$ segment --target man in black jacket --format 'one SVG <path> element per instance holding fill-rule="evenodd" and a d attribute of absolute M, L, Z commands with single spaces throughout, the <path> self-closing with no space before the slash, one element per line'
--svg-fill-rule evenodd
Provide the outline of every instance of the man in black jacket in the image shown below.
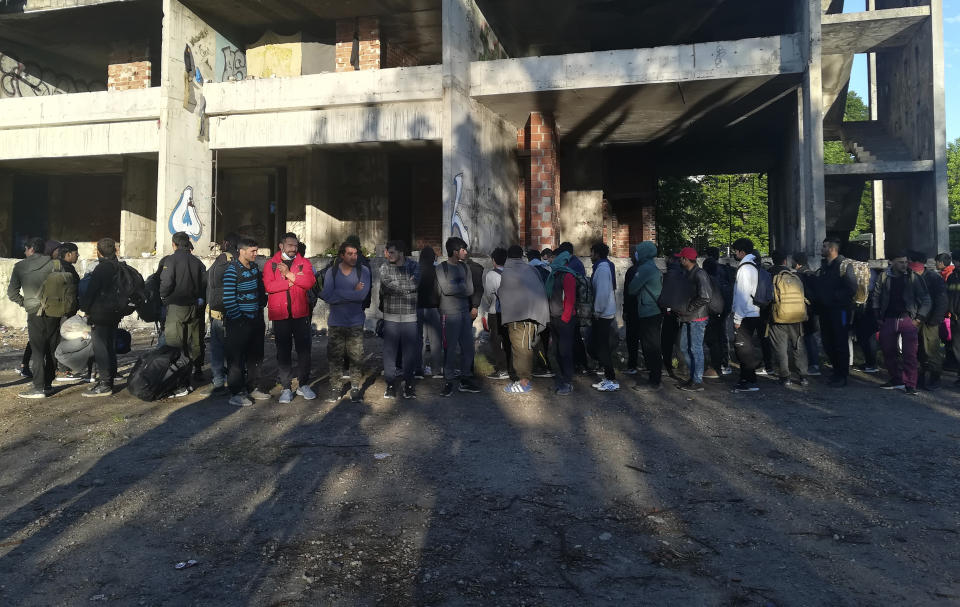
<path fill-rule="evenodd" d="M 197 361 L 201 355 L 201 346 L 203 323 L 202 310 L 204 306 L 207 288 L 206 270 L 203 263 L 192 254 L 193 247 L 189 237 L 185 232 L 177 232 L 171 237 L 175 252 L 166 258 L 161 270 L 160 289 L 161 300 L 167 308 L 167 315 L 164 334 L 168 346 L 180 348 L 191 361 Z M 184 396 L 189 393 L 189 384 L 180 386 L 174 396 Z"/>
<path fill-rule="evenodd" d="M 816 282 L 816 299 L 821 326 L 821 337 L 824 349 L 830 360 L 833 370 L 830 387 L 846 387 L 849 373 L 849 332 L 857 287 L 857 282 L 853 265 L 845 262 L 845 258 L 839 254 L 840 241 L 835 238 L 828 238 L 823 241 L 822 252 L 823 258 Z"/>
<path fill-rule="evenodd" d="M 690 295 L 686 308 L 676 310 L 681 329 L 681 351 L 689 371 L 689 380 L 680 384 L 678 388 L 685 391 L 703 391 L 704 353 L 703 344 L 706 327 L 709 317 L 709 304 L 713 295 L 709 275 L 701 269 L 697 263 L 697 251 L 691 247 L 685 247 L 676 255 L 690 285 L 688 291 Z"/>
<path fill-rule="evenodd" d="M 212 382 L 214 390 L 219 393 L 226 390 L 227 370 L 224 346 L 225 342 L 224 327 L 223 280 L 224 273 L 228 265 L 237 258 L 237 244 L 240 236 L 232 232 L 225 236 L 220 245 L 221 253 L 214 261 L 208 271 L 206 302 L 209 310 L 210 330 L 210 358 L 212 374 Z"/>
<path fill-rule="evenodd" d="M 920 369 L 918 381 L 918 387 L 931 391 L 939 390 L 945 355 L 941 347 L 940 328 L 948 311 L 948 300 L 946 284 L 938 272 L 925 268 L 926 254 L 916 251 L 909 251 L 910 268 L 923 279 L 931 300 L 931 310 L 919 328 L 919 353 Z"/>
<path fill-rule="evenodd" d="M 117 371 L 116 344 L 116 333 L 120 318 L 116 316 L 115 312 L 97 304 L 105 300 L 104 295 L 113 288 L 119 268 L 119 262 L 116 255 L 116 242 L 111 238 L 103 238 L 97 244 L 98 264 L 91 273 L 88 287 L 80 297 L 80 308 L 88 317 L 92 325 L 92 335 L 94 355 L 99 375 L 97 384 L 81 395 L 85 397 L 100 397 L 113 395 L 113 384 Z"/>

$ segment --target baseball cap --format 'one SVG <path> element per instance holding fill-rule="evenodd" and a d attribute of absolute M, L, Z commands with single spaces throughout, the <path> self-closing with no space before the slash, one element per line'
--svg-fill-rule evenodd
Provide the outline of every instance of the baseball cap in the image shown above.
<path fill-rule="evenodd" d="M 694 248 L 690 247 L 684 247 L 680 252 L 675 254 L 674 256 L 680 258 L 685 258 L 691 261 L 696 261 L 697 257 L 698 257 L 697 252 Z"/>

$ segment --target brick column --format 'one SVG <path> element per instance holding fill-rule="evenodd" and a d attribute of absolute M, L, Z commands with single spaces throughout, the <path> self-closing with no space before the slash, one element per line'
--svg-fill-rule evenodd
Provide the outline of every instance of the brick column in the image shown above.
<path fill-rule="evenodd" d="M 560 175 L 557 154 L 558 134 L 553 116 L 534 111 L 525 126 L 518 133 L 518 147 L 520 151 L 529 153 L 529 171 L 525 170 L 521 180 L 521 187 L 518 193 L 519 203 L 519 214 L 518 221 L 521 240 L 525 246 L 539 248 L 554 247 L 558 246 L 559 226 L 559 201 Z"/>
<path fill-rule="evenodd" d="M 130 63 L 114 64 L 108 65 L 108 90 L 112 91 L 117 90 L 143 89 L 151 87 L 152 79 L 152 66 L 150 61 L 140 61 Z"/>
<path fill-rule="evenodd" d="M 362 17 L 355 19 L 345 19 L 337 21 L 336 28 L 336 56 L 335 67 L 337 72 L 346 72 L 360 70 L 381 69 L 381 45 L 379 19 L 375 17 Z M 352 63 L 355 34 L 358 39 L 358 63 Z"/>

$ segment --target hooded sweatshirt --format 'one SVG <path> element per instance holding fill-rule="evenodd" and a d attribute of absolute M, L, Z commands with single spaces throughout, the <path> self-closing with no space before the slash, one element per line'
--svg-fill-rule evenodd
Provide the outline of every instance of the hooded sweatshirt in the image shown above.
<path fill-rule="evenodd" d="M 501 308 L 501 322 L 505 324 L 513 322 L 532 321 L 544 327 L 549 322 L 550 312 L 543 282 L 537 269 L 520 259 L 513 258 L 506 261 L 501 279 L 500 287 L 498 291 Z"/>
<path fill-rule="evenodd" d="M 616 316 L 615 282 L 614 265 L 605 257 L 594 264 L 594 270 L 591 278 L 594 292 L 594 317 L 605 319 L 612 319 Z"/>
<path fill-rule="evenodd" d="M 14 266 L 8 289 L 8 298 L 12 301 L 26 310 L 27 314 L 36 314 L 40 307 L 39 293 L 48 274 L 53 271 L 53 263 L 49 256 L 36 253 L 18 262 Z"/>
<path fill-rule="evenodd" d="M 649 242 L 643 242 L 636 246 L 635 257 L 637 261 L 636 272 L 627 287 L 628 292 L 636 298 L 637 304 L 638 318 L 644 318 L 652 317 L 661 314 L 658 302 L 662 289 L 663 277 L 654 260 L 657 250 L 656 244 Z"/>
<path fill-rule="evenodd" d="M 741 260 L 737 270 L 732 310 L 734 315 L 734 324 L 739 325 L 744 318 L 755 318 L 760 316 L 759 307 L 754 304 L 753 299 L 758 285 L 757 258 L 752 254 L 748 254 Z"/>

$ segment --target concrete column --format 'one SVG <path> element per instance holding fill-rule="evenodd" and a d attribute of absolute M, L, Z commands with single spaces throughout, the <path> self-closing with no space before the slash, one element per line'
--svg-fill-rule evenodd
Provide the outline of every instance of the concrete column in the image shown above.
<path fill-rule="evenodd" d="M 801 167 L 799 199 L 794 202 L 799 208 L 795 249 L 805 251 L 811 256 L 819 253 L 821 243 L 826 234 L 825 189 L 824 179 L 822 78 L 821 67 L 821 28 L 822 0 L 806 0 L 802 20 L 807 68 L 803 76 L 803 83 L 800 91 L 801 101 L 799 120 L 801 128 L 800 153 Z"/>
<path fill-rule="evenodd" d="M 201 135 L 201 124 L 204 118 L 203 86 L 197 83 L 193 74 L 186 74 L 184 62 L 184 48 L 189 46 L 202 79 L 213 78 L 217 33 L 196 15 L 177 0 L 163 0 L 162 85 L 161 133 L 159 151 L 156 240 L 159 254 L 171 252 L 171 234 L 177 231 L 186 231 L 194 241 L 198 251 L 207 251 L 211 242 L 213 169 L 212 156 L 205 137 Z"/>
<path fill-rule="evenodd" d="M 327 175 L 328 169 L 326 161 L 327 152 L 316 150 L 310 150 L 302 161 L 303 181 L 303 190 L 307 197 L 305 203 L 305 241 L 309 255 L 318 255 L 332 246 L 337 236 L 333 225 L 334 219 L 324 210 L 329 208 L 329 191 Z"/>
<path fill-rule="evenodd" d="M 886 259 L 885 242 L 884 207 L 883 180 L 874 180 L 872 186 L 874 248 L 873 255 L 875 259 Z M 879 117 L 878 108 L 877 53 L 868 53 L 868 83 L 869 95 L 868 104 L 870 112 L 870 120 L 877 121 Z M 868 0 L 868 10 L 874 10 L 874 0 Z"/>
<path fill-rule="evenodd" d="M 933 157 L 934 161 L 933 188 L 934 199 L 931 205 L 930 231 L 924 230 L 924 226 L 918 226 L 918 230 L 914 232 L 915 242 L 934 242 L 936 249 L 928 252 L 936 253 L 949 251 L 949 235 L 950 213 L 948 195 L 946 144 L 945 87 L 945 47 L 943 29 L 944 19 L 943 0 L 930 0 L 931 16 L 929 23 L 931 42 L 930 52 L 932 56 L 932 91 Z"/>
<path fill-rule="evenodd" d="M 121 220 L 120 255 L 124 257 L 140 257 L 142 253 L 150 253 L 156 249 L 157 228 L 156 214 L 158 161 L 129 157 L 125 157 L 121 201 Z"/>

